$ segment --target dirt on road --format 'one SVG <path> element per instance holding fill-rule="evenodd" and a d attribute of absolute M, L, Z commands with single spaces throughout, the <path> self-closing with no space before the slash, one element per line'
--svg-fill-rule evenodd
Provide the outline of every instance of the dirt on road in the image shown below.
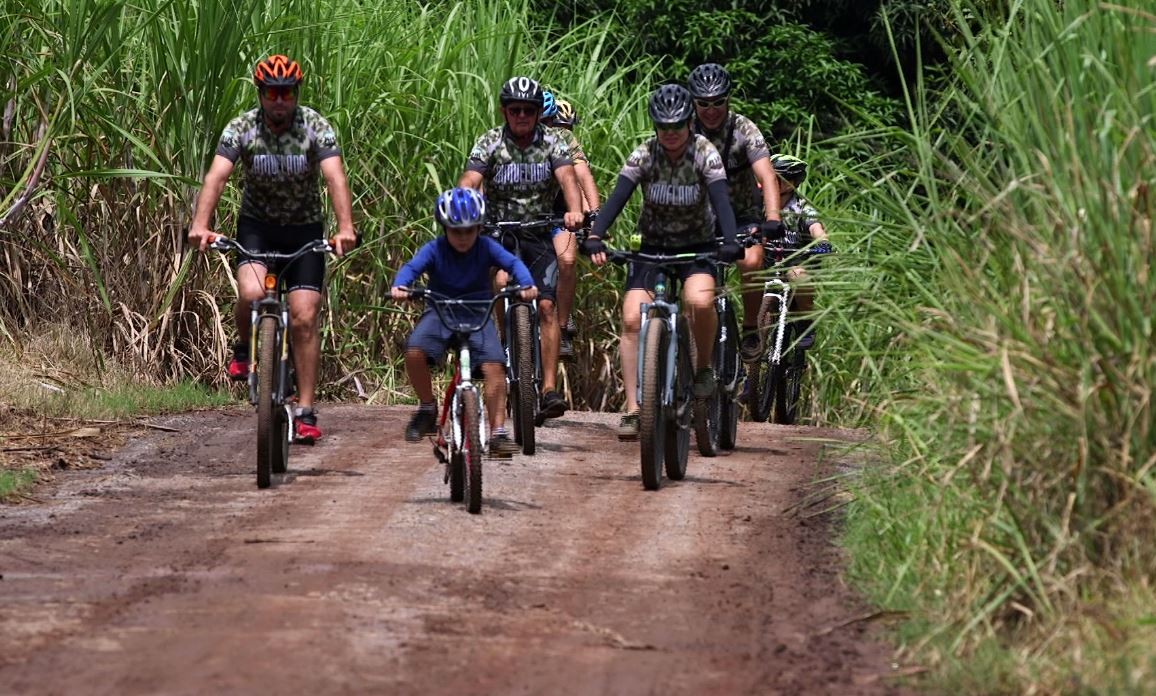
<path fill-rule="evenodd" d="M 335 404 L 321 412 L 328 436 L 314 447 L 294 447 L 289 473 L 268 491 L 255 488 L 252 411 L 195 413 L 156 421 L 180 432 L 150 431 L 130 441 L 99 469 L 65 472 L 36 493 L 37 503 L 0 508 L 0 694 L 131 694 L 282 693 L 341 694 L 898 694 L 888 648 L 871 637 L 860 605 L 840 581 L 841 561 L 827 517 L 796 513 L 817 471 L 818 438 L 846 437 L 837 431 L 742 423 L 737 451 L 708 460 L 692 452 L 687 478 L 652 493 L 641 488 L 637 443 L 618 443 L 609 414 L 575 413 L 540 431 L 538 455 L 486 461 L 484 513 L 474 516 L 452 502 L 429 445 L 402 442 L 408 409 Z"/>

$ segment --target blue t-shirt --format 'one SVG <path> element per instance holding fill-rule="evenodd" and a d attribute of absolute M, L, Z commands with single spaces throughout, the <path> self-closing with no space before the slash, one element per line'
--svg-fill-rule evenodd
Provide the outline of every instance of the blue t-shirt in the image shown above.
<path fill-rule="evenodd" d="M 424 245 L 411 260 L 401 268 L 392 287 L 411 287 L 423 273 L 428 276 L 428 288 L 432 291 L 452 298 L 469 299 L 488 299 L 492 297 L 490 269 L 495 266 L 511 274 L 519 285 L 529 287 L 534 285 L 534 281 L 526 265 L 491 237 L 481 236 L 471 249 L 464 253 L 460 253 L 453 249 L 446 237 L 442 235 Z"/>

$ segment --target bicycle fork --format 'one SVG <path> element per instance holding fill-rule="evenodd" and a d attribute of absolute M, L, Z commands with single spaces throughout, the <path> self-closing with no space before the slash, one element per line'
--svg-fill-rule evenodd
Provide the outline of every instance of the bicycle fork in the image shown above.
<path fill-rule="evenodd" d="M 781 362 L 783 343 L 786 333 L 786 324 L 789 306 L 790 292 L 790 284 L 780 278 L 772 278 L 764 284 L 764 298 L 775 298 L 778 302 L 779 312 L 776 327 L 774 344 L 770 359 L 772 364 L 776 365 Z M 777 286 L 778 292 L 774 291 Z"/>
<path fill-rule="evenodd" d="M 674 390 L 676 362 L 676 354 L 678 343 L 678 331 L 676 318 L 678 311 L 678 306 L 667 302 L 661 299 L 657 299 L 652 302 L 641 304 L 641 323 L 639 335 L 637 378 L 637 402 L 642 405 L 643 383 L 643 372 L 645 365 L 645 345 L 646 327 L 652 319 L 649 315 L 650 308 L 656 307 L 662 311 L 663 316 L 652 318 L 668 324 L 669 340 L 666 353 L 666 363 L 664 373 L 664 382 L 662 394 L 662 407 L 670 407 L 674 402 Z"/>

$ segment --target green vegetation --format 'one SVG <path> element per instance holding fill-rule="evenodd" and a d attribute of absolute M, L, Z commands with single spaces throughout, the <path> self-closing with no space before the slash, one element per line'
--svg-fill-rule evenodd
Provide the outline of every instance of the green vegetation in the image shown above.
<path fill-rule="evenodd" d="M 20 495 L 34 485 L 38 476 L 35 471 L 28 469 L 21 469 L 12 471 L 0 469 L 0 503 Z"/>

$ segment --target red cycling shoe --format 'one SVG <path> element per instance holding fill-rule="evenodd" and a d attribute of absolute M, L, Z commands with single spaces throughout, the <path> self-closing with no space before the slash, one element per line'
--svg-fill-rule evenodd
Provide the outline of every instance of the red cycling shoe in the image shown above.
<path fill-rule="evenodd" d="M 307 410 L 303 409 L 294 419 L 295 426 L 294 441 L 298 444 L 313 444 L 323 436 L 322 432 L 317 426 L 317 419 L 315 414 L 311 408 Z"/>
<path fill-rule="evenodd" d="M 239 359 L 235 357 L 228 363 L 227 372 L 231 381 L 247 381 L 250 371 L 250 363 L 248 359 Z"/>

